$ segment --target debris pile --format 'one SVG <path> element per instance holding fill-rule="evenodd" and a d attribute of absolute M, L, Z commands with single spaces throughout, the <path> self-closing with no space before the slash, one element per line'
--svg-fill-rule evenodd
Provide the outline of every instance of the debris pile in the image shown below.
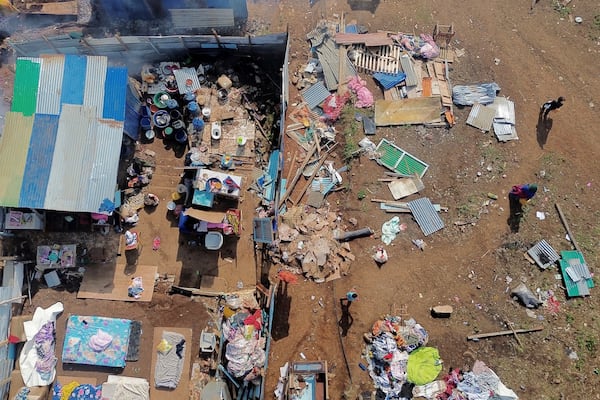
<path fill-rule="evenodd" d="M 283 217 L 283 221 L 279 226 L 279 246 L 269 252 L 277 270 L 285 270 L 298 274 L 319 283 L 339 278 L 348 273 L 351 263 L 355 258 L 351 251 L 349 243 L 336 240 L 339 232 L 343 231 L 344 227 L 341 216 L 325 208 L 318 209 L 312 213 L 305 213 L 302 207 L 292 207 Z"/>

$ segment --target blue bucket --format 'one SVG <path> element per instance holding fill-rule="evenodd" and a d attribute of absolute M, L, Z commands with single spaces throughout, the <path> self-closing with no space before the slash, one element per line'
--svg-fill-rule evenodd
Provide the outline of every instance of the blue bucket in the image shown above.
<path fill-rule="evenodd" d="M 145 131 L 151 129 L 151 119 L 148 117 L 142 117 L 140 120 L 140 124 L 141 128 Z"/>
<path fill-rule="evenodd" d="M 195 131 L 202 131 L 204 128 L 204 124 L 205 126 L 204 120 L 200 117 L 196 117 L 192 119 L 192 124 Z"/>
<path fill-rule="evenodd" d="M 187 107 L 191 115 L 196 116 L 198 116 L 200 113 L 200 108 L 197 102 L 193 101 L 189 103 L 188 103 Z"/>
<path fill-rule="evenodd" d="M 166 103 L 168 109 L 170 110 L 174 109 L 178 107 L 178 103 L 177 100 L 173 99 L 168 99 Z"/>
<path fill-rule="evenodd" d="M 189 92 L 184 95 L 184 100 L 187 102 L 195 101 L 195 94 L 191 92 Z"/>

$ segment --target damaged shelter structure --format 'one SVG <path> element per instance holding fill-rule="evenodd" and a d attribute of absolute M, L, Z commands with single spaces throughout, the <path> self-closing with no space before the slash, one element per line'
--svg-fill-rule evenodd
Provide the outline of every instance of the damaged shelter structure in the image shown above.
<path fill-rule="evenodd" d="M 95 309 L 84 315 L 71 312 L 67 301 L 39 311 L 35 329 L 41 335 L 62 337 L 65 341 L 48 343 L 59 364 L 47 371 L 28 368 L 33 364 L 21 364 L 23 383 L 15 379 L 12 390 L 29 390 L 31 376 L 36 377 L 35 385 L 56 389 L 61 396 L 78 386 L 62 377 L 65 369 L 77 370 L 82 364 L 90 368 L 89 393 L 101 390 L 110 398 L 120 398 L 124 386 L 133 385 L 139 389 L 139 398 L 186 398 L 190 384 L 192 398 L 199 398 L 204 385 L 194 385 L 195 370 L 226 384 L 218 390 L 232 398 L 262 399 L 275 298 L 251 256 L 256 240 L 252 219 L 263 219 L 272 231 L 277 216 L 271 204 L 279 201 L 280 143 L 287 96 L 287 33 L 257 37 L 185 36 L 85 38 L 46 38 L 56 45 L 48 48 L 46 40 L 11 41 L 18 53 L 13 104 L 0 143 L 0 162 L 6 164 L 0 176 L 0 202 L 6 214 L 4 227 L 16 242 L 24 240 L 23 229 L 58 230 L 65 243 L 49 242 L 42 234 L 30 236 L 36 260 L 24 261 L 24 283 L 32 279 L 45 288 L 64 288 L 68 281 L 78 292 L 77 298 L 107 301 L 152 302 L 153 286 L 167 278 L 168 293 L 210 296 L 220 301 L 214 315 L 218 324 L 208 324 L 202 332 L 182 327 L 145 326 L 126 315 L 106 315 L 107 310 Z M 145 351 L 152 352 L 152 375 L 139 377 L 132 366 Z M 107 377 L 94 372 L 99 367 L 116 368 L 121 372 Z M 259 198 L 248 187 L 260 179 Z M 199 362 L 202 357 L 215 360 L 216 365 Z M 89 256 L 100 249 L 104 250 L 96 259 Z M 31 346 L 34 335 L 23 338 Z"/>

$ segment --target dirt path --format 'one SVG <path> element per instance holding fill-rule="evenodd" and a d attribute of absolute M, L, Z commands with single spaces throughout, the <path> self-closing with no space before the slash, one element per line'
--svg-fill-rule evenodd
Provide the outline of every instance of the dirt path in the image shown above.
<path fill-rule="evenodd" d="M 553 204 L 560 202 L 592 270 L 599 259 L 595 247 L 599 236 L 595 223 L 597 199 L 598 144 L 595 137 L 600 82 L 597 78 L 600 28 L 593 21 L 598 9 L 581 1 L 572 1 L 565 10 L 557 10 L 552 1 L 540 1 L 530 13 L 530 3 L 516 0 L 480 2 L 426 1 L 415 3 L 380 1 L 374 11 L 353 11 L 348 3 L 321 0 L 311 7 L 303 0 L 249 2 L 251 17 L 271 22 L 270 31 L 288 28 L 291 36 L 292 71 L 306 61 L 308 50 L 305 34 L 314 27 L 319 18 L 345 12 L 346 22 L 354 19 L 371 31 L 382 30 L 430 33 L 436 23 L 453 24 L 456 32 L 452 47 L 465 50 L 465 55 L 452 65 L 450 75 L 453 85 L 495 81 L 501 88 L 500 94 L 515 101 L 519 140 L 503 144 L 465 124 L 470 108 L 456 109 L 457 125 L 450 130 L 413 127 L 378 129 L 374 142 L 385 136 L 394 140 L 407 151 L 432 165 L 424 178 L 426 188 L 422 194 L 450 209 L 443 217 L 447 228 L 427 238 L 425 252 L 417 251 L 410 241 L 422 235 L 410 217 L 400 216 L 408 227 L 387 249 L 391 260 L 380 269 L 371 261 L 372 248 L 381 241 L 376 237 L 352 241 L 352 251 L 359 256 L 348 276 L 329 284 L 300 283 L 289 287 L 279 300 L 277 334 L 271 348 L 270 372 L 266 390 L 273 391 L 279 367 L 289 360 L 299 360 L 301 351 L 309 358 L 327 359 L 332 367 L 331 398 L 341 398 L 350 381 L 341 352 L 335 308 L 339 317 L 339 300 L 350 287 L 356 287 L 362 298 L 350 309 L 354 320 L 344 342 L 355 390 L 371 390 L 371 378 L 358 367 L 363 346 L 362 336 L 379 315 L 387 313 L 393 305 L 407 305 L 408 313 L 430 332 L 430 345 L 438 348 L 447 368 L 470 366 L 476 357 L 488 363 L 508 385 L 526 399 L 584 398 L 597 380 L 598 323 L 593 310 L 599 303 L 592 288 L 592 296 L 581 300 L 566 300 L 561 281 L 555 279 L 556 270 L 541 271 L 524 260 L 522 253 L 538 240 L 547 239 L 558 251 L 571 249 Z M 382 175 L 382 168 L 369 159 L 353 161 L 348 192 L 327 197 L 333 209 L 377 230 L 392 216 L 375 209 L 372 203 L 356 198 L 359 189 L 368 189 L 370 197 L 389 196 L 387 188 L 374 181 Z M 522 280 L 533 290 L 553 290 L 562 307 L 557 316 L 540 309 L 532 319 L 521 306 L 511 300 L 507 290 Z M 524 217 L 519 234 L 511 233 L 507 224 L 508 211 L 507 192 L 514 183 L 537 182 L 541 189 Z M 504 337 L 474 343 L 465 341 L 468 334 L 506 329 L 506 318 L 521 328 L 543 323 L 544 332 L 521 336 L 522 349 L 513 337 Z M 552 127 L 543 148 L 536 133 L 539 104 L 561 95 L 567 98 L 566 106 L 552 116 Z M 450 320 L 431 319 L 428 308 L 437 304 L 452 304 L 456 311 Z M 477 224 L 458 227 L 452 223 L 475 215 Z M 576 352 L 579 360 L 571 360 L 565 355 L 568 348 Z M 499 201 L 485 201 L 487 192 L 497 193 Z M 535 211 L 547 213 L 544 221 L 536 218 Z M 571 19 L 580 15 L 585 22 L 577 24 Z M 298 101 L 293 88 L 290 102 Z"/>

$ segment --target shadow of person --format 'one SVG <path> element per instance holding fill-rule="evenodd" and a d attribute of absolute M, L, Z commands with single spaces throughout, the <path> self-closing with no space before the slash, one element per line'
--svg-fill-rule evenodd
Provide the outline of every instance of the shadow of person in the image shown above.
<path fill-rule="evenodd" d="M 509 195 L 509 205 L 510 209 L 509 213 L 509 217 L 507 221 L 512 233 L 516 233 L 519 231 L 521 218 L 522 218 L 523 211 L 522 206 L 518 198 L 514 198 Z"/>
<path fill-rule="evenodd" d="M 272 338 L 276 341 L 284 338 L 288 336 L 290 327 L 289 320 L 292 299 L 288 292 L 288 283 L 281 281 L 278 286 L 275 301 L 277 305 L 277 311 L 274 315 L 272 323 Z"/>
<path fill-rule="evenodd" d="M 341 313 L 341 317 L 338 323 L 341 329 L 341 336 L 343 337 L 347 336 L 348 331 L 353 323 L 353 318 L 349 310 L 351 303 L 347 298 L 340 298 Z"/>
<path fill-rule="evenodd" d="M 538 122 L 536 128 L 536 136 L 538 144 L 542 150 L 547 141 L 548 136 L 553 124 L 553 120 L 545 116 L 540 113 L 538 118 Z"/>

